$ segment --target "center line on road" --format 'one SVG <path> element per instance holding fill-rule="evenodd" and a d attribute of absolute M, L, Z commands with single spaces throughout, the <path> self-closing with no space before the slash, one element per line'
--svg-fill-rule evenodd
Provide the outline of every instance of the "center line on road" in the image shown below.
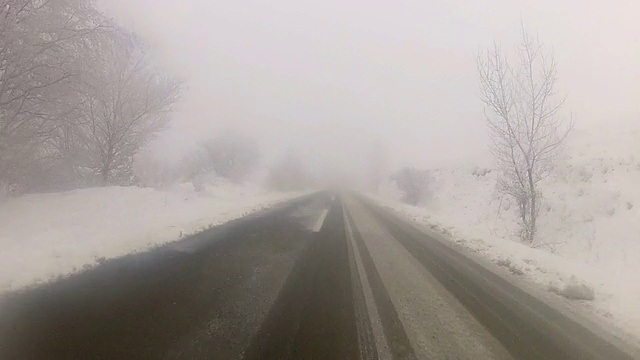
<path fill-rule="evenodd" d="M 315 233 L 319 232 L 325 220 L 329 210 L 329 208 L 325 208 L 318 219 L 314 226 L 312 231 Z"/>

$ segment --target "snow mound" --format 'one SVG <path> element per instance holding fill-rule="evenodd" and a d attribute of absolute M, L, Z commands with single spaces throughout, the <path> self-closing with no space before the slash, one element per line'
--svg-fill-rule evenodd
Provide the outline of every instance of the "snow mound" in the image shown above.
<path fill-rule="evenodd" d="M 549 291 L 556 294 L 564 297 L 571 300 L 595 300 L 595 292 L 593 288 L 580 281 L 576 276 L 572 276 L 570 282 L 566 283 L 554 284 L 550 284 Z"/>

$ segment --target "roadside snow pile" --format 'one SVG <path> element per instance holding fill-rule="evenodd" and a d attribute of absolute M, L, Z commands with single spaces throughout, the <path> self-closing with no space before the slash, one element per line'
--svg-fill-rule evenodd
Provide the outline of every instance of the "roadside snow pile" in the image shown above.
<path fill-rule="evenodd" d="M 196 193 L 191 185 L 181 185 L 165 191 L 148 188 L 126 187 L 93 188 L 60 193 L 26 195 L 0 203 L 0 292 L 15 290 L 93 266 L 107 259 L 145 250 L 151 247 L 176 240 L 184 236 L 196 233 L 210 226 L 223 223 L 295 197 L 301 193 L 268 193 L 261 189 L 226 185 L 207 188 L 206 192 Z"/>
<path fill-rule="evenodd" d="M 497 172 L 489 168 L 473 167 L 444 168 L 431 170 L 430 199 L 421 207 L 413 207 L 397 203 L 396 190 L 387 190 L 387 200 L 376 200 L 435 230 L 449 236 L 455 241 L 480 254 L 518 276 L 524 276 L 542 285 L 548 290 L 571 299 L 590 300 L 597 313 L 611 318 L 640 337 L 640 226 L 640 129 L 617 131 L 612 128 L 589 132 L 574 131 L 564 158 L 559 161 L 553 173 L 542 185 L 544 198 L 539 221 L 539 242 L 535 249 L 517 242 L 516 204 L 496 191 Z"/>

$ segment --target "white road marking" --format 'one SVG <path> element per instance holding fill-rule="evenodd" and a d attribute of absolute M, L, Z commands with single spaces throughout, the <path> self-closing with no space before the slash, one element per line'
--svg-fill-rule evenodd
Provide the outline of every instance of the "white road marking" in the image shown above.
<path fill-rule="evenodd" d="M 329 211 L 329 208 L 325 208 L 321 214 L 312 230 L 315 233 L 319 232 L 322 227 L 323 224 Z"/>
<path fill-rule="evenodd" d="M 343 202 L 343 213 L 348 241 L 348 248 L 355 261 L 356 267 L 355 271 L 359 276 L 365 300 L 365 304 L 369 317 L 370 324 L 373 335 L 378 358 L 383 359 L 390 359 L 393 357 L 391 353 L 390 347 L 384 334 L 381 317 L 380 316 L 373 296 L 373 292 L 370 286 L 358 247 L 355 241 L 352 227 L 348 219 L 346 206 Z"/>

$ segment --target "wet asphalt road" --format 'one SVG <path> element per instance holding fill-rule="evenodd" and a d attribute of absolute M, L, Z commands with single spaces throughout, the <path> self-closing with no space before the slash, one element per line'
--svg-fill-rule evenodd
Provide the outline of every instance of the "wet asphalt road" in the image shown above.
<path fill-rule="evenodd" d="M 357 197 L 322 193 L 218 227 L 196 236 L 146 253 L 122 258 L 70 278 L 16 294 L 5 295 L 0 301 L 0 359 L 401 359 L 633 359 L 637 351 L 602 332 L 586 328 L 418 229 Z"/>

